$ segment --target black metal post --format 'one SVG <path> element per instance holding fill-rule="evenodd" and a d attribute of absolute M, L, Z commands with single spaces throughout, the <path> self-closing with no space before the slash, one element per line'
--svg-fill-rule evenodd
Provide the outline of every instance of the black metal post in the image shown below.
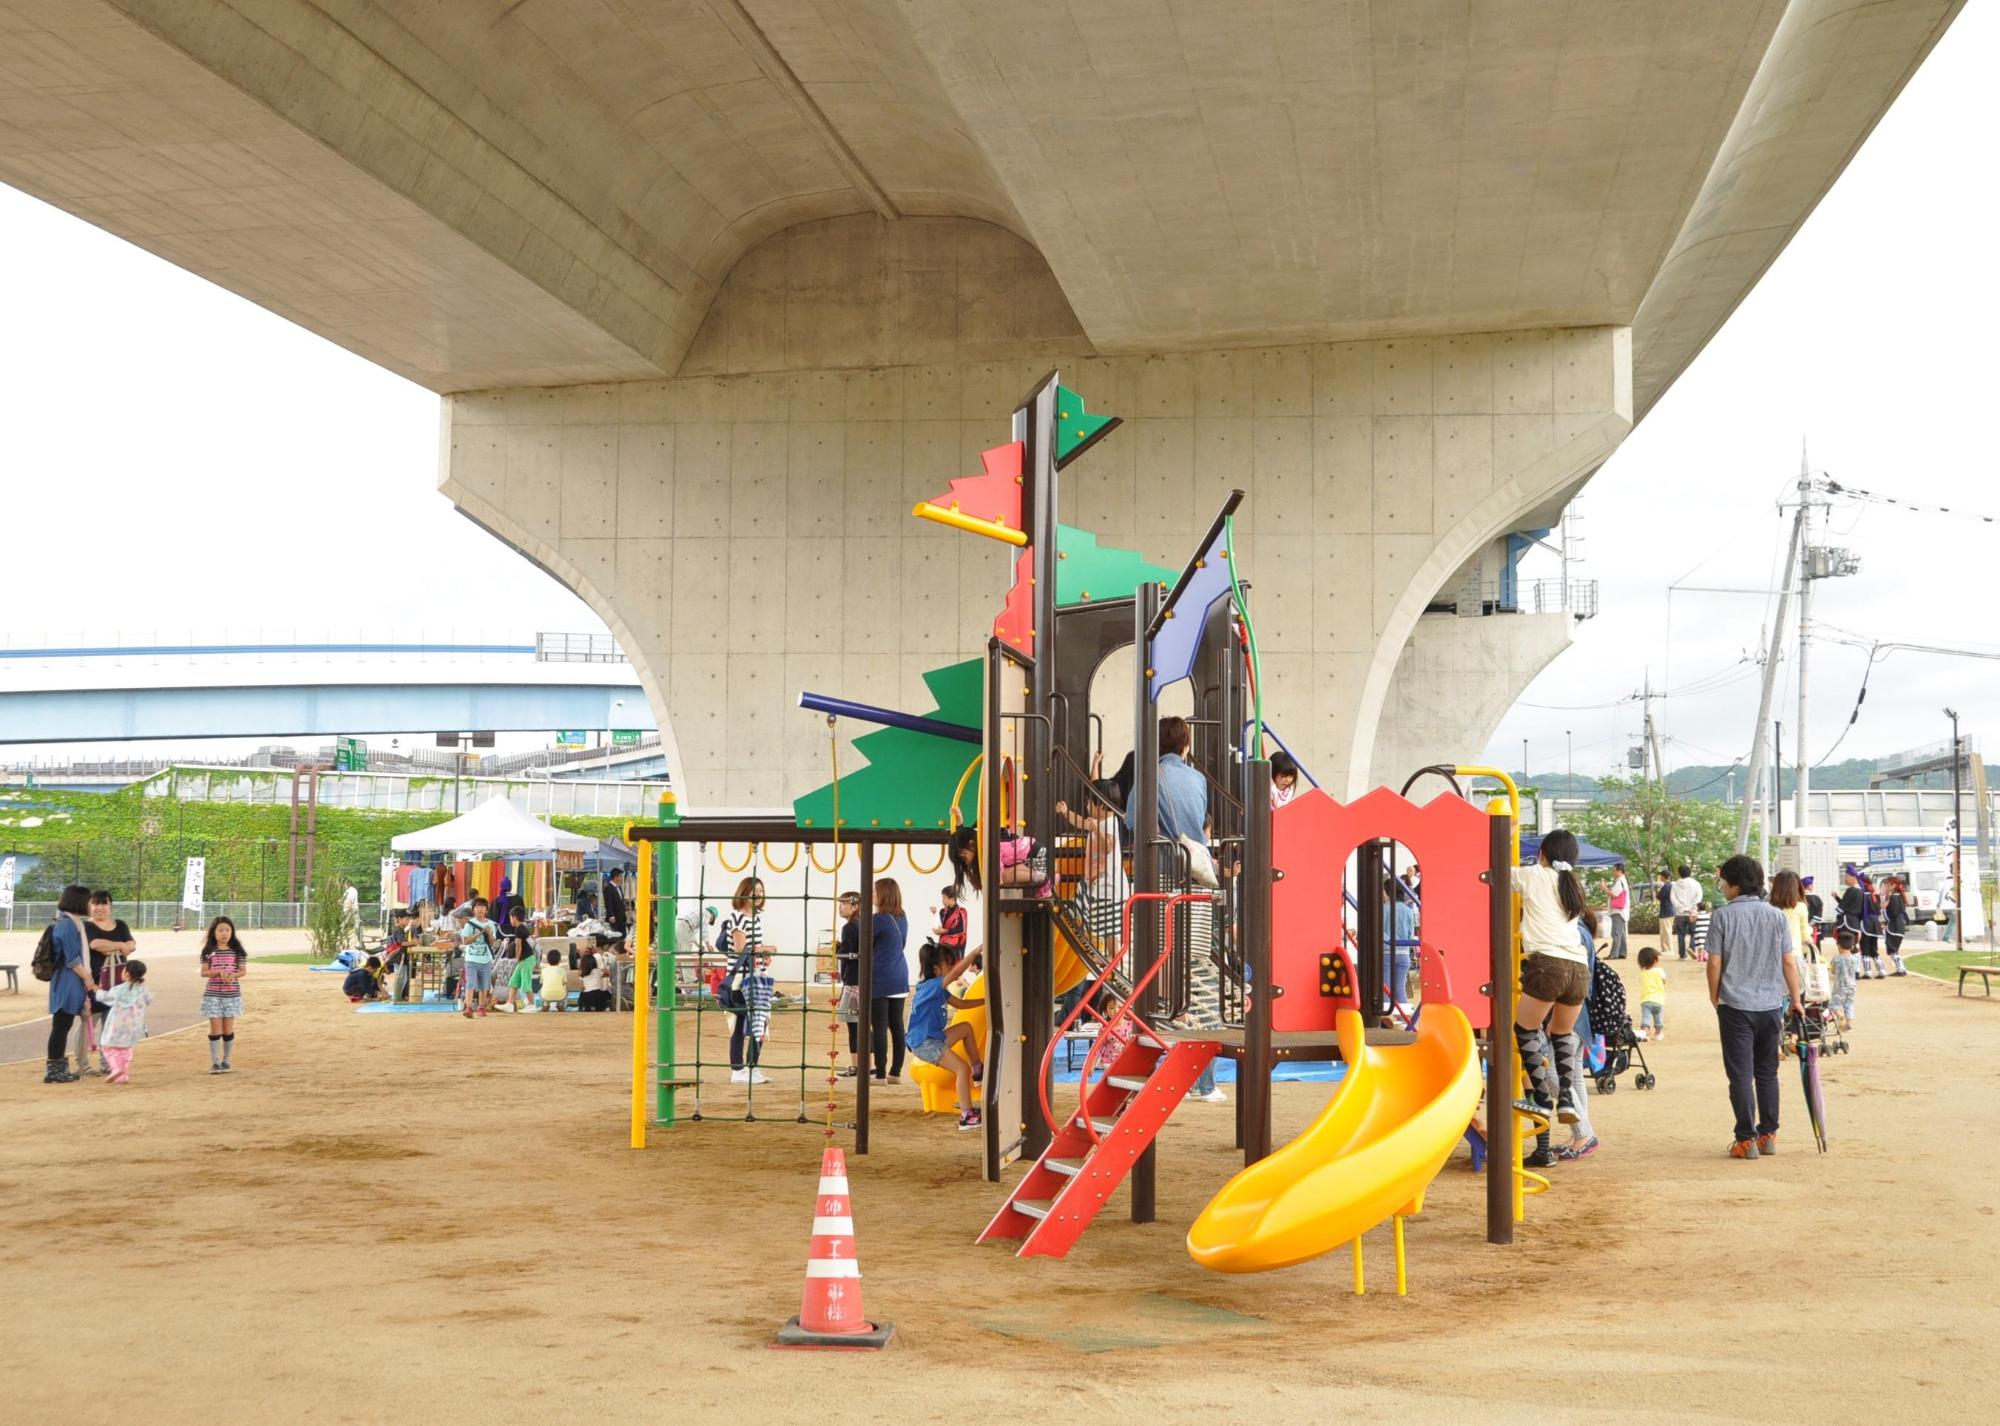
<path fill-rule="evenodd" d="M 1512 819 L 1503 813 L 1489 818 L 1489 865 L 1488 874 L 1490 964 L 1488 969 L 1491 1016 L 1487 1050 L 1487 1242 L 1507 1245 L 1514 1241 L 1514 1174 L 1519 1162 L 1519 1124 L 1511 1108 L 1514 1058 L 1513 1032 L 1515 977 L 1511 880 L 1514 853 Z"/>
<path fill-rule="evenodd" d="M 857 981 L 857 1038 L 855 1147 L 858 1156 L 869 1153 L 870 1101 L 873 1020 L 872 1011 L 873 972 L 872 965 L 872 932 L 874 869 L 873 844 L 864 840 L 859 848 L 860 899 L 857 921 L 858 974 Z"/>
<path fill-rule="evenodd" d="M 1383 940 L 1385 923 L 1393 925 L 1384 908 L 1385 850 L 1389 844 L 1377 839 L 1361 843 L 1356 852 L 1356 926 L 1355 973 L 1356 991 L 1364 1024 L 1375 1025 L 1383 1015 Z"/>
<path fill-rule="evenodd" d="M 1053 848 L 1054 807 L 1053 742 L 1057 664 L 1058 529 L 1057 426 L 1058 373 L 1051 372 L 1014 415 L 1014 436 L 1023 441 L 1024 525 L 1029 534 L 1034 587 L 1033 662 L 1029 671 L 1025 758 L 1020 774 L 1028 832 L 1044 847 Z M 1021 1046 L 1025 1112 L 1022 1149 L 1025 1157 L 1038 1158 L 1051 1142 L 1052 1128 L 1038 1111 L 1042 1065 L 1054 1028 L 1054 927 L 1047 913 L 1024 917 Z"/>
<path fill-rule="evenodd" d="M 1133 841 L 1133 891 L 1156 892 L 1160 885 L 1158 852 L 1155 842 L 1160 832 L 1158 802 L 1159 728 L 1150 685 L 1148 630 L 1160 605 L 1160 591 L 1154 583 L 1141 584 L 1135 596 L 1135 671 L 1134 782 L 1130 804 Z M 1161 956 L 1158 903 L 1135 903 L 1132 915 L 1132 973 L 1136 983 Z M 1135 1224 L 1155 1221 L 1156 1145 L 1150 1142 L 1131 1169 L 1131 1219 Z M 1157 986 L 1150 986 L 1136 1012 L 1147 1017 L 1159 1000 Z"/>
<path fill-rule="evenodd" d="M 1245 1039 L 1238 1072 L 1241 1143 L 1246 1167 L 1269 1155 L 1271 1147 L 1271 1042 L 1274 986 L 1271 926 L 1274 873 L 1272 862 L 1272 812 L 1269 796 L 1254 796 L 1255 789 L 1269 784 L 1270 764 L 1262 759 L 1247 762 L 1252 795 L 1246 803 L 1244 855 L 1240 874 L 1239 921 L 1246 994 Z"/>

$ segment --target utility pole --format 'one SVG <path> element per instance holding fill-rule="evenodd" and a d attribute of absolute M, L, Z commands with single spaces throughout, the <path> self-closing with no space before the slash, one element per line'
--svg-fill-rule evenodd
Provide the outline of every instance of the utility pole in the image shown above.
<path fill-rule="evenodd" d="M 1805 510 L 1802 504 L 1794 519 L 1777 609 L 1765 645 L 1765 660 L 1758 713 L 1753 729 L 1752 759 L 1746 782 L 1747 794 L 1739 813 L 1735 850 L 1739 855 L 1747 851 L 1752 813 L 1765 799 L 1765 777 L 1769 773 L 1767 731 L 1771 724 L 1772 703 L 1780 654 L 1779 638 L 1786 625 L 1795 573 L 1799 564 Z"/>
<path fill-rule="evenodd" d="M 1946 706 L 1944 710 L 1952 725 L 1954 832 L 1952 858 L 1953 896 L 1955 907 L 1953 916 L 1955 948 L 1961 953 L 1964 949 L 1965 906 L 1962 881 L 1962 847 L 1964 836 L 1961 800 L 1962 793 L 1963 747 L 1959 731 L 1959 715 L 1955 709 Z"/>
<path fill-rule="evenodd" d="M 1525 784 L 1529 779 L 1528 770 L 1528 752 L 1529 738 L 1523 737 L 1523 755 L 1521 768 L 1522 774 L 1522 780 Z"/>
<path fill-rule="evenodd" d="M 1783 764 L 1782 739 L 1782 723 L 1773 722 L 1774 746 L 1771 808 L 1772 814 L 1772 831 L 1774 835 L 1782 835 L 1782 807 L 1783 801 L 1781 781 Z"/>
<path fill-rule="evenodd" d="M 1816 546 L 1812 543 L 1814 510 L 1827 504 L 1819 483 L 1810 475 L 1803 441 L 1798 487 L 1801 520 L 1798 642 L 1797 655 L 1798 713 L 1795 725 L 1796 759 L 1794 774 L 1794 831 L 1803 831 L 1807 825 L 1810 776 L 1808 745 L 1808 672 L 1812 592 L 1816 581 L 1858 574 L 1860 560 L 1845 549 Z"/>
<path fill-rule="evenodd" d="M 1646 673 L 1646 751 L 1652 753 L 1652 774 L 1664 789 L 1666 785 L 1666 762 L 1660 758 L 1660 732 L 1652 720 L 1652 671 L 1649 667 Z"/>
<path fill-rule="evenodd" d="M 1795 726 L 1797 753 L 1794 775 L 1794 830 L 1802 832 L 1806 826 L 1809 788 L 1808 741 L 1808 660 L 1811 602 L 1813 583 L 1812 571 L 1810 565 L 1801 579 L 1797 655 L 1797 715 Z M 1808 466 L 1806 442 L 1802 437 L 1801 462 L 1798 482 L 1802 547 L 1810 550 L 1813 485 Z"/>
<path fill-rule="evenodd" d="M 1566 766 L 1565 789 L 1566 795 L 1574 797 L 1573 731 L 1566 728 L 1565 732 L 1566 744 Z"/>

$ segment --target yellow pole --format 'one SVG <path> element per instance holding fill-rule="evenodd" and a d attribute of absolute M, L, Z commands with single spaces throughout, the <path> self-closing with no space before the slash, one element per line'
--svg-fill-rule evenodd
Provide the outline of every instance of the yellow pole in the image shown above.
<path fill-rule="evenodd" d="M 1401 1214 L 1393 1216 L 1395 1253 L 1398 1296 L 1407 1296 L 1406 1256 L 1404 1226 L 1404 1219 Z"/>
<path fill-rule="evenodd" d="M 653 858 L 649 848 L 642 848 L 637 867 L 634 990 L 631 1057 L 630 1143 L 632 1149 L 645 1149 L 647 1140 L 646 1071 L 646 1028 L 651 986 L 651 925 L 653 910 Z M 633 836 L 633 824 L 627 823 L 624 837 L 628 845 L 638 845 Z"/>
<path fill-rule="evenodd" d="M 915 505 L 912 512 L 916 517 L 989 538 L 1018 547 L 1025 546 L 1029 541 L 1026 533 L 997 522 L 966 515 L 959 511 L 938 506 L 928 501 L 921 501 Z"/>
<path fill-rule="evenodd" d="M 1352 1240 L 1354 1295 L 1364 1295 L 1365 1289 L 1362 1238 L 1358 1235 Z"/>

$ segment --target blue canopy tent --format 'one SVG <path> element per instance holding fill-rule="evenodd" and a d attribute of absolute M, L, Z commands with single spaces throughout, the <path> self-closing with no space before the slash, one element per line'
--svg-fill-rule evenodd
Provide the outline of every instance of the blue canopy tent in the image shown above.
<path fill-rule="evenodd" d="M 585 855 L 585 869 L 591 871 L 607 872 L 615 868 L 631 871 L 637 868 L 637 854 L 621 840 L 615 837 L 608 837 L 601 840 L 597 848 Z"/>
<path fill-rule="evenodd" d="M 1576 865 L 1580 868 L 1605 869 L 1618 865 L 1626 860 L 1622 855 L 1607 851 L 1578 838 L 1579 859 Z M 1542 839 L 1539 835 L 1524 834 L 1521 839 L 1521 865 L 1529 865 L 1537 860 Z"/>

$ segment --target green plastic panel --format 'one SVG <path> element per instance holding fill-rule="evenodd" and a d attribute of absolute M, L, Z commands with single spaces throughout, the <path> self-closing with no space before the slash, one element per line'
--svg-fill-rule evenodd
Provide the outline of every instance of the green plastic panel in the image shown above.
<path fill-rule="evenodd" d="M 842 828 L 857 831 L 871 827 L 949 827 L 951 797 L 978 749 L 967 742 L 899 729 L 879 728 L 855 738 L 855 748 L 867 761 L 863 767 L 843 770 L 839 785 L 839 820 Z M 984 660 L 976 658 L 929 671 L 923 677 L 936 705 L 925 716 L 974 728 L 983 726 Z M 794 801 L 795 821 L 801 826 L 829 827 L 834 825 L 833 786 L 829 784 Z M 977 821 L 977 780 L 969 784 L 961 807 L 966 822 Z"/>
<path fill-rule="evenodd" d="M 1171 584 L 1179 572 L 1154 564 L 1135 551 L 1100 545 L 1094 533 L 1075 527 L 1059 526 L 1057 597 L 1059 606 L 1079 604 L 1095 599 L 1130 597 L 1140 584 L 1150 581 Z"/>
<path fill-rule="evenodd" d="M 1063 466 L 1080 447 L 1087 444 L 1115 419 L 1110 416 L 1089 414 L 1081 395 L 1059 385 L 1057 389 L 1057 466 Z"/>

